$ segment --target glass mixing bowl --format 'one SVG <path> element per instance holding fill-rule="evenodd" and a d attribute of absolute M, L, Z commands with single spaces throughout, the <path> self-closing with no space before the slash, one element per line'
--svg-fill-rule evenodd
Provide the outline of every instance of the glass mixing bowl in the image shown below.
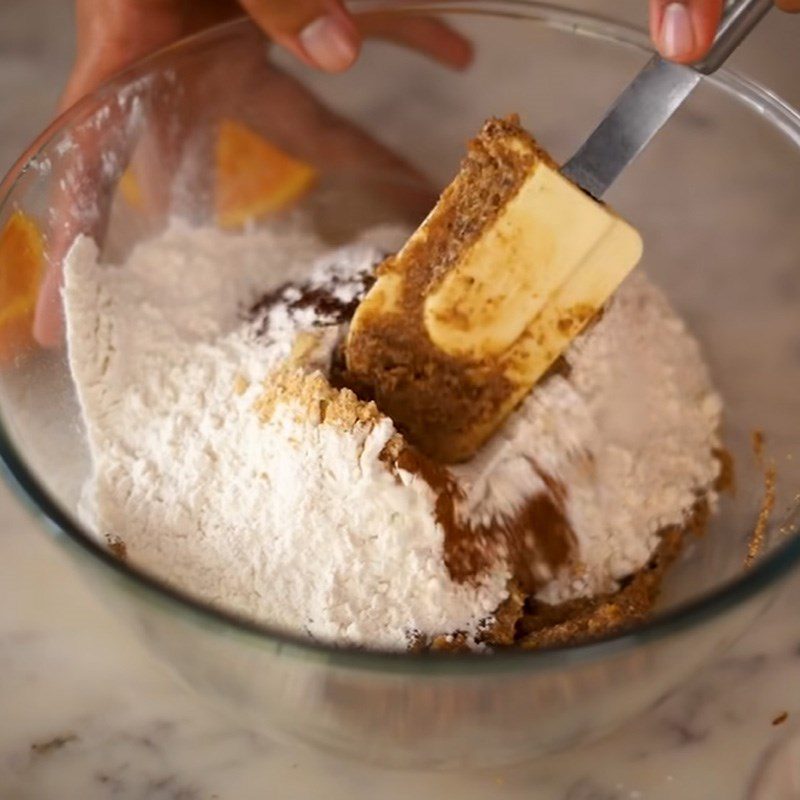
<path fill-rule="evenodd" d="M 720 513 L 669 576 L 655 617 L 627 634 L 580 646 L 491 656 L 389 654 L 328 647 L 236 618 L 113 557 L 81 520 L 76 508 L 89 468 L 85 438 L 64 352 L 27 349 L 6 362 L 0 374 L 1 456 L 19 496 L 144 640 L 196 690 L 260 728 L 384 763 L 436 766 L 486 765 L 521 760 L 604 732 L 646 709 L 736 638 L 767 604 L 800 556 L 793 502 L 800 483 L 798 448 L 800 253 L 800 117 L 783 102 L 744 78 L 723 71 L 704 83 L 614 189 L 610 201 L 642 231 L 646 244 L 645 266 L 699 336 L 726 406 L 724 439 L 736 463 L 736 490 L 724 497 Z M 465 1 L 414 3 L 414 12 L 439 12 L 475 42 L 475 63 L 460 74 L 386 42 L 369 42 L 357 67 L 341 77 L 317 74 L 273 51 L 247 21 L 233 22 L 189 39 L 140 62 L 68 111 L 34 142 L 0 187 L 0 224 L 20 209 L 35 219 L 57 255 L 79 230 L 97 236 L 105 259 L 118 262 L 132 245 L 157 231 L 172 213 L 212 225 L 213 134 L 222 118 L 242 120 L 284 148 L 316 163 L 323 177 L 305 203 L 334 239 L 383 219 L 418 217 L 430 201 L 430 190 L 452 177 L 467 141 L 487 116 L 517 112 L 557 158 L 567 158 L 648 56 L 642 33 L 547 3 Z M 778 466 L 777 501 L 762 550 L 749 570 L 742 566 L 764 493 L 763 471 L 750 449 L 753 428 L 764 429 L 768 456 Z M 149 172 L 150 197 L 142 204 L 117 187 L 124 169 L 131 161 Z M 412 13 L 409 3 L 381 3 L 387 14 Z M 375 10 L 377 3 L 360 3 L 358 10 Z"/>

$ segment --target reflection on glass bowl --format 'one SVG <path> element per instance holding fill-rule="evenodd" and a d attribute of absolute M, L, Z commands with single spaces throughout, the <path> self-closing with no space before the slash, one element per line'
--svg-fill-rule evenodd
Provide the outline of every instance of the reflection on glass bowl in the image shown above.
<path fill-rule="evenodd" d="M 438 766 L 481 765 L 515 761 L 596 736 L 641 712 L 738 636 L 766 605 L 800 556 L 793 506 L 800 481 L 796 411 L 800 372 L 796 343 L 798 229 L 786 198 L 800 187 L 800 117 L 763 89 L 727 72 L 708 80 L 616 187 L 611 199 L 644 233 L 647 253 L 644 265 L 701 340 L 726 405 L 724 439 L 736 462 L 737 489 L 687 557 L 670 572 L 656 616 L 627 634 L 585 645 L 483 657 L 378 653 L 322 645 L 233 617 L 120 561 L 96 540 L 76 513 L 88 466 L 84 433 L 63 351 L 19 353 L 0 373 L 1 445 L 9 477 L 56 541 L 73 555 L 86 576 L 154 650 L 203 695 L 267 732 L 288 734 L 331 749 L 386 763 Z M 643 34 L 548 4 L 482 1 L 414 4 L 444 14 L 476 42 L 476 63 L 465 73 L 449 73 L 419 56 L 382 43 L 369 43 L 356 69 L 337 78 L 315 74 L 274 52 L 280 73 L 266 60 L 264 40 L 246 21 L 235 22 L 203 33 L 137 64 L 70 110 L 36 140 L 0 187 L 2 224 L 20 209 L 38 222 L 53 253 L 65 248 L 78 231 L 96 236 L 106 259 L 119 263 L 134 244 L 160 230 L 172 213 L 198 223 L 214 220 L 211 133 L 222 118 L 242 120 L 275 140 L 301 147 L 322 178 L 305 203 L 335 237 L 409 213 L 416 219 L 430 204 L 428 185 L 439 186 L 453 174 L 467 140 L 487 115 L 518 112 L 556 157 L 567 157 L 646 58 Z M 778 466 L 777 503 L 762 552 L 746 572 L 742 565 L 763 494 L 762 474 L 749 445 L 753 427 L 764 428 L 768 457 Z M 131 213 L 118 186 L 126 164 L 147 163 L 153 190 L 145 213 Z M 368 134 L 355 148 L 340 148 L 331 135 L 332 121 L 343 119 Z M 307 103 L 286 101 L 286 87 L 297 82 L 330 109 L 321 116 Z M 404 13 L 400 3 L 380 3 L 390 13 Z M 377 140 L 399 156 L 387 160 Z"/>

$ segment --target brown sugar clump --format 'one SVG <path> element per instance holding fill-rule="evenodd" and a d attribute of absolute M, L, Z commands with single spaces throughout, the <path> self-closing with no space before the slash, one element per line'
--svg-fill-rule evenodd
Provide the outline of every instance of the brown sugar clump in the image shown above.
<path fill-rule="evenodd" d="M 509 595 L 496 611 L 491 624 L 479 638 L 483 642 L 498 647 L 509 647 L 514 645 L 517 635 L 517 625 L 524 613 L 526 594 L 521 591 L 517 582 L 512 580 L 509 590 Z"/>
<path fill-rule="evenodd" d="M 518 622 L 516 645 L 524 649 L 533 649 L 574 643 L 598 638 L 619 632 L 645 619 L 651 612 L 659 593 L 662 579 L 667 568 L 677 557 L 683 545 L 684 533 L 679 529 L 671 529 L 663 534 L 660 544 L 650 564 L 635 574 L 625 586 L 613 593 L 590 598 L 583 598 L 552 606 L 534 601 L 528 605 L 528 609 Z"/>
<path fill-rule="evenodd" d="M 662 531 L 659 545 L 649 563 L 626 581 L 617 591 L 593 597 L 581 598 L 554 605 L 546 604 L 516 590 L 498 611 L 496 618 L 483 636 L 483 641 L 495 648 L 537 649 L 584 642 L 621 632 L 642 621 L 649 616 L 658 597 L 664 575 L 680 554 L 688 537 L 702 534 L 707 524 L 709 510 L 707 502 L 700 501 L 686 525 L 671 527 Z"/>
<path fill-rule="evenodd" d="M 649 563 L 631 577 L 616 591 L 592 597 L 580 598 L 553 605 L 538 601 L 528 592 L 521 589 L 518 581 L 512 579 L 508 597 L 500 606 L 478 640 L 493 650 L 514 649 L 532 650 L 580 643 L 620 633 L 645 620 L 651 613 L 658 598 L 665 573 L 679 556 L 689 536 L 701 533 L 707 524 L 708 504 L 703 502 L 698 505 L 692 518 L 686 526 L 668 528 L 662 532 L 659 545 Z M 434 637 L 429 640 L 415 639 L 412 652 L 431 650 L 463 653 L 470 649 L 464 636 L 458 633 Z"/>
<path fill-rule="evenodd" d="M 286 404 L 293 407 L 296 421 L 322 425 L 331 425 L 343 430 L 351 430 L 357 425 L 374 425 L 381 417 L 374 403 L 361 401 L 351 390 L 334 388 L 320 372 L 308 373 L 288 363 L 270 375 L 265 382 L 265 389 L 254 405 L 254 409 L 262 422 L 269 422 L 279 405 Z"/>

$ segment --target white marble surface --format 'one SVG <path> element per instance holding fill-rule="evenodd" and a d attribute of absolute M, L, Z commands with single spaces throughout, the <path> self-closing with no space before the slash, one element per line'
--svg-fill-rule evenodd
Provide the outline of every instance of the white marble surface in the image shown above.
<path fill-rule="evenodd" d="M 715 800 L 800 798 L 800 631 L 795 610 L 800 602 L 800 575 L 793 579 L 765 618 L 735 648 L 650 713 L 599 744 L 510 770 L 464 776 L 381 771 L 261 739 L 210 711 L 166 674 L 83 584 L 64 556 L 4 488 L 0 488 L 0 800 L 49 800 L 53 798 L 144 800 L 212 800 L 441 797 L 561 800 Z M 5 167 L 49 116 L 71 55 L 71 20 L 68 0 L 4 0 L 0 10 L 0 164 Z M 800 23 L 774 15 L 738 59 L 749 71 L 793 101 L 800 104 Z M 638 0 L 580 4 L 641 18 L 643 3 Z M 790 715 L 782 725 L 773 725 L 773 719 L 784 711 Z"/>

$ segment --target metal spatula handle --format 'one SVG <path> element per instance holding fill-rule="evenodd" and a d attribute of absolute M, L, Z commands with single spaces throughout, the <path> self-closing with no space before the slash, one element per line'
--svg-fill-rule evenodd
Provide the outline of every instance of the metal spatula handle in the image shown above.
<path fill-rule="evenodd" d="M 719 68 L 773 5 L 773 0 L 734 0 L 734 2 L 728 3 L 724 12 L 723 18 L 711 49 L 704 59 L 692 67 L 703 74 L 710 74 Z"/>
<path fill-rule="evenodd" d="M 690 67 L 668 62 L 656 54 L 618 98 L 603 120 L 576 153 L 562 168 L 562 173 L 597 199 L 601 197 L 624 169 L 641 151 L 686 99 L 700 80 L 702 74 L 709 74 L 718 68 L 771 8 L 773 0 L 736 0 L 727 6 L 711 51 L 702 61 Z"/>

